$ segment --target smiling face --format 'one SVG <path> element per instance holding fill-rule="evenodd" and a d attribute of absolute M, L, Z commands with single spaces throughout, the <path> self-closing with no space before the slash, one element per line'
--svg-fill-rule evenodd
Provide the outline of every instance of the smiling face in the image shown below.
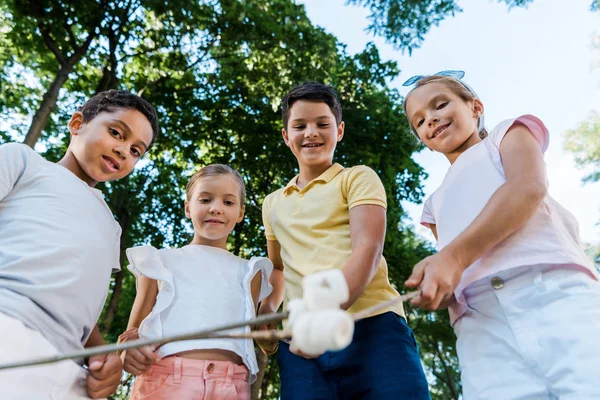
<path fill-rule="evenodd" d="M 281 131 L 286 144 L 291 150 L 298 161 L 300 169 L 307 168 L 327 169 L 332 163 L 333 156 L 337 143 L 342 140 L 344 133 L 344 123 L 337 124 L 334 115 L 327 103 L 304 100 L 295 101 L 290 109 L 287 127 Z"/>
<path fill-rule="evenodd" d="M 444 154 L 452 164 L 461 153 L 481 140 L 478 134 L 478 120 L 483 112 L 483 105 L 480 100 L 476 99 L 465 101 L 451 90 L 445 84 L 433 82 L 416 88 L 406 97 L 406 112 L 411 126 L 423 143 L 430 149 Z"/>
<path fill-rule="evenodd" d="M 240 222 L 244 215 L 244 206 L 242 202 L 240 185 L 231 174 L 221 174 L 210 176 L 204 176 L 196 180 L 190 190 L 185 206 L 186 217 L 191 219 L 194 230 L 194 237 L 192 243 L 226 249 L 227 238 L 234 228 L 236 223 Z"/>
<path fill-rule="evenodd" d="M 153 137 L 153 129 L 147 118 L 140 112 L 134 109 L 122 109 L 112 112 L 102 112 L 89 121 L 84 122 L 82 113 L 78 112 L 73 115 L 68 125 L 71 136 L 71 142 L 66 155 L 60 163 L 89 185 L 94 186 L 99 182 L 121 179 L 130 173 L 135 165 L 151 144 Z"/>

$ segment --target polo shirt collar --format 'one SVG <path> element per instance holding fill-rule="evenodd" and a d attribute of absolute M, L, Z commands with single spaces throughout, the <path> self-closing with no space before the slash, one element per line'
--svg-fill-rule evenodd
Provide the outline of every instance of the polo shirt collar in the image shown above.
<path fill-rule="evenodd" d="M 309 186 L 314 182 L 320 181 L 328 183 L 340 172 L 345 168 L 337 163 L 335 163 L 319 176 L 307 184 L 305 188 Z M 300 191 L 296 183 L 299 175 L 295 175 L 289 182 L 285 187 L 283 191 L 284 194 L 288 194 L 293 189 Z"/>

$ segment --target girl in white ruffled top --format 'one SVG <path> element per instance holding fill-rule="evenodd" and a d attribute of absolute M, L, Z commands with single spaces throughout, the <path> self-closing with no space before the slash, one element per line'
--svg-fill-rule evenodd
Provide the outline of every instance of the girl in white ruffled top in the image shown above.
<path fill-rule="evenodd" d="M 244 216 L 245 187 L 240 174 L 226 165 L 214 164 L 200 169 L 189 181 L 186 190 L 185 215 L 191 220 L 195 235 L 189 245 L 176 249 L 156 249 L 150 245 L 127 249 L 129 268 L 137 277 L 137 292 L 126 332 L 119 337 L 120 342 L 140 338 L 160 338 L 253 318 L 259 301 L 272 292 L 269 282 L 272 265 L 268 258 L 256 257 L 248 260 L 235 256 L 226 250 L 227 237 Z M 252 339 L 204 339 L 169 343 L 159 347 L 151 346 L 125 351 L 122 356 L 125 371 L 137 376 L 134 382 L 131 399 L 250 399 L 250 385 L 255 379 L 258 369 Z M 248 332 L 248 327 L 231 332 Z"/>

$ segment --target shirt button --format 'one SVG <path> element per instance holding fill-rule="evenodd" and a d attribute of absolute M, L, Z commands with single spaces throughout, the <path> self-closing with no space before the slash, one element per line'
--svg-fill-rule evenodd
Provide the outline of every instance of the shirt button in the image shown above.
<path fill-rule="evenodd" d="M 207 367 L 207 371 L 208 373 L 212 373 L 214 369 L 214 365 L 213 363 L 209 363 Z"/>
<path fill-rule="evenodd" d="M 504 280 L 499 277 L 493 277 L 491 280 L 491 286 L 496 290 L 503 288 L 504 284 Z"/>

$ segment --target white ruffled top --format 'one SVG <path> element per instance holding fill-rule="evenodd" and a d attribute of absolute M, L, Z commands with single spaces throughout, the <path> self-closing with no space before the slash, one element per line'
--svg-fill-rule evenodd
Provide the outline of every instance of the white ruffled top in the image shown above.
<path fill-rule="evenodd" d="M 254 318 L 255 310 L 250 287 L 251 282 L 257 273 L 261 273 L 262 277 L 259 301 L 268 296 L 272 290 L 269 280 L 273 267 L 269 259 L 262 257 L 254 257 L 249 260 L 238 257 L 223 249 L 200 245 L 190 245 L 175 249 L 157 249 L 148 245 L 127 249 L 127 256 L 130 262 L 129 269 L 138 279 L 142 275 L 158 281 L 159 292 L 153 310 L 141 323 L 138 331 L 140 338 L 152 339 L 198 331 Z M 250 371 L 250 383 L 255 381 L 258 367 L 252 339 L 200 339 L 165 344 L 159 350 L 159 356 L 164 357 L 190 350 L 205 349 L 220 349 L 232 351 L 240 356 Z M 237 333 L 250 332 L 249 327 L 227 331 Z"/>

